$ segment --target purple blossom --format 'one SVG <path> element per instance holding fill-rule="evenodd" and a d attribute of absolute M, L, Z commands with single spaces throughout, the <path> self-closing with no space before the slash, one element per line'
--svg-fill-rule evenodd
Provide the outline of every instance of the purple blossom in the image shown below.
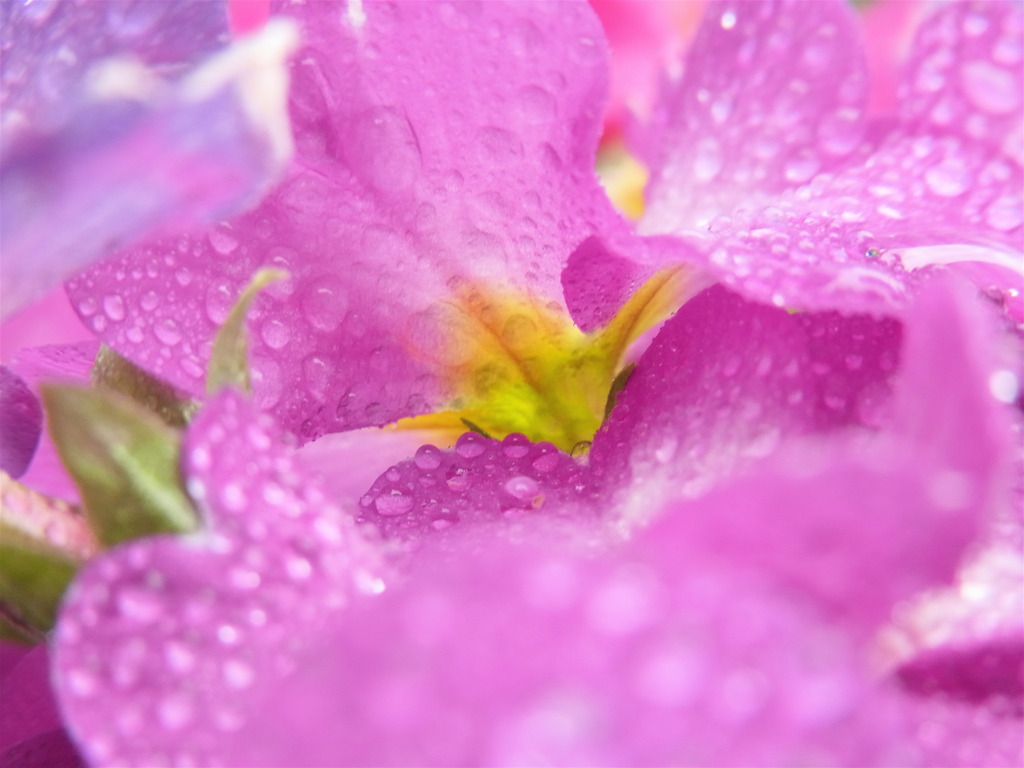
<path fill-rule="evenodd" d="M 103 340 L 153 373 L 199 397 L 213 336 L 241 288 L 260 266 L 284 266 L 293 277 L 261 295 L 249 317 L 255 394 L 214 393 L 184 432 L 180 473 L 202 524 L 194 534 L 141 538 L 93 557 L 68 590 L 50 644 L 50 668 L 61 720 L 38 695 L 42 648 L 25 656 L 22 693 L 43 714 L 4 733 L 4 760 L 22 759 L 27 741 L 66 757 L 60 721 L 87 764 L 1001 765 L 1020 764 L 1024 681 L 1024 620 L 1021 613 L 1020 290 L 1021 102 L 1023 15 L 1015 4 L 959 4 L 940 9 L 920 30 L 897 115 L 865 121 L 866 75 L 851 11 L 838 2 L 713 4 L 640 149 L 654 171 L 648 213 L 635 234 L 612 213 L 592 174 L 608 55 L 597 22 L 584 4 L 277 4 L 273 12 L 296 19 L 303 40 L 290 66 L 295 155 L 279 184 L 250 211 L 202 230 L 174 217 L 139 225 L 149 236 L 77 277 L 68 288 L 83 317 Z M 442 409 L 484 391 L 511 392 L 466 343 L 493 330 L 529 380 L 545 343 L 578 356 L 559 373 L 593 364 L 585 343 L 559 325 L 568 310 L 587 329 L 647 318 L 630 300 L 659 305 L 654 284 L 686 301 L 642 351 L 587 450 L 570 455 L 548 442 L 467 432 L 450 448 L 411 445 L 403 434 L 348 430 Z M 611 381 L 598 376 L 556 380 L 555 393 L 599 381 L 598 409 Z M 33 384 L 32 354 L 13 370 Z"/>

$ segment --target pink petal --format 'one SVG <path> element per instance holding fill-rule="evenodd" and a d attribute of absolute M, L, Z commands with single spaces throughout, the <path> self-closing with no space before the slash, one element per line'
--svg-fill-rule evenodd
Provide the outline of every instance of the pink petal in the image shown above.
<path fill-rule="evenodd" d="M 61 719 L 49 685 L 49 662 L 46 645 L 39 645 L 27 652 L 0 680 L 2 691 L 3 715 L 0 719 L 0 753 L 18 743 L 59 727 Z"/>
<path fill-rule="evenodd" d="M 20 477 L 28 467 L 36 450 L 40 438 L 43 416 L 40 402 L 20 377 L 6 366 L 0 366 L 0 450 L 0 469 L 13 478 Z"/>
<path fill-rule="evenodd" d="M 867 70 L 852 11 L 842 1 L 769 3 L 729 2 L 710 5 L 690 50 L 681 79 L 661 107 L 667 114 L 662 127 L 647 143 L 658 150 L 648 158 L 654 172 L 641 231 L 648 233 L 677 231 L 682 228 L 703 227 L 715 216 L 730 212 L 739 204 L 750 205 L 807 181 L 815 173 L 829 170 L 856 148 L 862 135 L 867 86 Z"/>
<path fill-rule="evenodd" d="M 484 523 L 504 522 L 511 526 L 535 515 L 593 519 L 596 511 L 588 505 L 591 477 L 587 469 L 549 443 L 532 443 L 522 435 L 514 434 L 498 441 L 469 432 L 461 436 L 452 450 L 441 450 L 432 445 L 420 446 L 413 459 L 395 465 L 384 472 L 360 499 L 357 520 L 374 525 L 384 537 L 408 541 L 418 546 L 425 537 L 448 536 L 449 529 Z"/>
<path fill-rule="evenodd" d="M 939 9 L 919 29 L 900 94 L 900 114 L 904 121 L 923 131 L 955 131 L 1000 149 L 1021 164 L 1024 160 L 1024 11 L 1019 3 L 991 1 L 950 4 Z"/>
<path fill-rule="evenodd" d="M 718 286 L 692 299 L 667 322 L 640 361 L 610 418 L 596 435 L 590 459 L 593 470 L 609 489 L 627 491 L 632 483 L 662 483 L 675 494 L 697 495 L 739 469 L 768 455 L 789 438 L 858 426 L 878 426 L 883 420 L 893 374 L 900 360 L 901 327 L 897 321 L 830 313 L 794 315 L 745 300 Z"/>
<path fill-rule="evenodd" d="M 206 406 L 189 430 L 183 463 L 189 491 L 198 503 L 208 528 L 190 537 L 161 536 L 135 541 L 92 560 L 72 585 L 64 601 L 55 634 L 54 679 L 65 720 L 75 740 L 90 762 L 146 765 L 222 762 L 227 738 L 268 702 L 265 695 L 272 679 L 291 668 L 296 654 L 321 620 L 347 603 L 354 593 L 379 588 L 377 553 L 325 496 L 291 452 L 279 431 L 247 401 L 229 390 Z"/>
<path fill-rule="evenodd" d="M 11 362 L 11 368 L 26 381 L 35 395 L 39 395 L 39 384 L 49 382 L 88 384 L 92 367 L 98 351 L 98 345 L 94 340 L 74 344 L 54 345 L 21 350 Z M 78 490 L 63 466 L 47 428 L 44 414 L 39 443 L 31 462 L 25 474 L 19 479 L 22 484 L 42 494 L 59 498 L 72 503 L 79 503 Z"/>
<path fill-rule="evenodd" d="M 60 768 L 85 768 L 85 764 L 64 729 L 54 729 L 19 742 L 0 752 L 0 768 Z"/>
<path fill-rule="evenodd" d="M 48 18 L 33 19 L 34 9 L 12 6 L 12 49 L 6 53 L 4 96 L 6 114 L 0 188 L 3 215 L 4 309 L 6 313 L 85 265 L 153 231 L 175 231 L 230 214 L 252 203 L 278 172 L 290 149 L 287 131 L 275 113 L 271 83 L 286 45 L 282 34 L 270 35 L 262 42 L 247 41 L 178 76 L 210 52 L 213 43 L 226 26 L 222 3 L 180 3 L 143 12 L 116 4 L 65 6 Z M 252 108 L 253 78 L 260 78 L 262 92 L 259 115 Z M 125 308 L 109 303 L 111 314 L 123 317 Z"/>
<path fill-rule="evenodd" d="M 899 722 L 890 707 L 875 704 L 866 671 L 842 632 L 822 622 L 811 608 L 737 572 L 723 571 L 677 556 L 677 540 L 649 533 L 635 546 L 591 560 L 527 526 L 519 546 L 498 540 L 468 547 L 455 559 L 424 550 L 421 566 L 404 587 L 362 605 L 324 637 L 322 647 L 276 695 L 291 706 L 267 714 L 241 736 L 242 758 L 278 764 L 329 765 L 748 765 L 793 764 L 811 753 L 819 764 L 883 765 Z"/>
<path fill-rule="evenodd" d="M 254 212 L 181 240 L 150 242 L 92 272 L 71 289 L 76 301 L 116 294 L 123 302 L 125 317 L 105 320 L 101 337 L 131 359 L 188 391 L 199 391 L 212 335 L 239 292 L 258 267 L 271 264 L 289 269 L 293 280 L 258 300 L 250 320 L 256 399 L 306 440 L 331 431 L 385 423 L 434 408 L 452 395 L 433 373 L 432 359 L 459 354 L 436 319 L 437 306 L 475 289 L 524 292 L 545 302 L 560 302 L 560 271 L 572 248 L 598 225 L 618 225 L 592 171 L 606 80 L 604 43 L 598 23 L 585 5 L 537 3 L 441 5 L 431 3 L 367 4 L 349 6 L 318 2 L 284 10 L 304 24 L 305 45 L 293 66 L 292 113 L 298 156 L 283 184 Z"/>

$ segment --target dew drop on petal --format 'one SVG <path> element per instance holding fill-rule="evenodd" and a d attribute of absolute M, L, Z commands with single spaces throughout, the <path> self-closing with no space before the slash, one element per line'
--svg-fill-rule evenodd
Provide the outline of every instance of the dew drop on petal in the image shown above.
<path fill-rule="evenodd" d="M 929 187 L 935 194 L 945 197 L 955 197 L 966 191 L 970 184 L 970 174 L 963 159 L 956 157 L 950 157 L 931 167 L 925 174 L 925 180 Z"/>
<path fill-rule="evenodd" d="M 1009 114 L 1018 107 L 1022 98 L 1017 81 L 1012 72 L 986 61 L 979 60 L 964 65 L 961 70 L 961 83 L 968 98 L 981 110 L 993 114 Z"/>
<path fill-rule="evenodd" d="M 403 515 L 409 512 L 414 506 L 414 500 L 410 497 L 396 490 L 392 490 L 390 493 L 379 495 L 375 501 L 375 507 L 378 513 L 384 516 L 390 517 Z"/>
<path fill-rule="evenodd" d="M 116 294 L 112 294 L 105 297 L 103 301 L 103 308 L 106 315 L 111 321 L 118 322 L 122 321 L 125 317 L 125 309 L 124 302 L 121 296 Z"/>
<path fill-rule="evenodd" d="M 506 492 L 515 498 L 522 500 L 530 499 L 536 496 L 539 490 L 539 487 L 536 481 L 526 476 L 517 476 L 508 480 L 504 486 Z"/>
<path fill-rule="evenodd" d="M 998 400 L 1005 403 L 1011 403 L 1015 401 L 1019 392 L 1019 381 L 1016 375 L 1012 371 L 1006 370 L 999 370 L 990 375 L 989 382 L 989 388 L 992 395 Z"/>
<path fill-rule="evenodd" d="M 437 469 L 441 464 L 441 452 L 435 447 L 431 445 L 424 445 L 417 450 L 414 459 L 416 466 L 421 469 L 427 471 Z"/>

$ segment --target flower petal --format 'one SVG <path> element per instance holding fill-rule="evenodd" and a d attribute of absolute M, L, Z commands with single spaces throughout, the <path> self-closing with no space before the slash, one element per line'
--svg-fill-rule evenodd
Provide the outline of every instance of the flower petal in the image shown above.
<path fill-rule="evenodd" d="M 90 762 L 155 765 L 164 762 L 220 762 L 224 740 L 262 706 L 268 682 L 288 667 L 309 631 L 361 589 L 373 589 L 378 577 L 376 554 L 334 504 L 329 503 L 268 419 L 234 392 L 224 391 L 200 413 L 189 432 L 183 462 L 190 492 L 206 516 L 207 530 L 188 537 L 161 536 L 131 542 L 91 561 L 67 593 L 55 634 L 54 678 L 65 719 L 75 740 Z"/>
<path fill-rule="evenodd" d="M 124 300 L 125 318 L 106 321 L 101 336 L 126 356 L 185 389 L 197 391 L 211 338 L 240 288 L 261 265 L 286 267 L 294 279 L 257 300 L 250 321 L 255 398 L 306 440 L 339 429 L 382 424 L 437 408 L 452 394 L 432 372 L 438 358 L 449 362 L 465 354 L 445 321 L 446 302 L 474 289 L 519 291 L 542 303 L 560 302 L 559 272 L 571 249 L 598 225 L 620 226 L 595 179 L 592 167 L 606 82 L 604 42 L 596 19 L 584 4 L 364 4 L 313 3 L 284 9 L 303 23 L 306 44 L 294 63 L 291 106 L 298 156 L 285 181 L 256 211 L 181 241 L 153 241 L 93 271 L 71 289 L 79 301 L 113 292 Z"/>
<path fill-rule="evenodd" d="M 1021 64 L 1024 54 L 1024 10 L 1016 3 L 990 1 L 977 3 L 956 3 L 940 8 L 919 28 L 900 94 L 900 114 L 903 121 L 920 130 L 956 131 L 1000 149 L 1019 163 L 1024 163 L 1024 69 Z"/>
<path fill-rule="evenodd" d="M 871 684 L 848 639 L 807 606 L 739 573 L 720 570 L 677 555 L 677 540 L 647 531 L 637 545 L 591 560 L 527 526 L 519 546 L 495 539 L 481 546 L 475 539 L 455 558 L 425 548 L 419 568 L 403 588 L 356 607 L 348 621 L 324 635 L 322 647 L 276 695 L 293 706 L 267 714 L 241 735 L 242 756 L 251 761 L 337 766 L 390 764 L 479 765 L 749 765 L 792 764 L 810 752 L 820 764 L 882 764 L 896 730 L 890 707 L 871 705 Z"/>
<path fill-rule="evenodd" d="M 236 44 L 182 77 L 180 72 L 210 52 L 210 45 L 226 28 L 225 7 L 220 3 L 194 2 L 141 11 L 121 2 L 84 7 L 63 4 L 51 17 L 36 21 L 28 6 L 9 5 L 12 50 L 7 51 L 5 73 L 5 143 L 0 172 L 4 255 L 4 309 L 6 313 L 74 271 L 153 230 L 173 231 L 225 216 L 252 203 L 289 157 L 290 141 L 282 108 L 284 93 L 282 63 L 292 39 L 291 31 L 277 27 Z M 112 296 L 105 307 L 114 318 L 124 316 L 124 307 Z M 195 25 L 195 37 L 182 35 L 179 24 Z"/>
<path fill-rule="evenodd" d="M 716 215 L 730 213 L 739 204 L 750 205 L 807 181 L 816 173 L 829 170 L 856 148 L 862 135 L 867 94 L 867 71 L 853 13 L 844 2 L 732 2 L 710 4 L 688 55 L 682 78 L 672 89 L 661 109 L 667 113 L 659 130 L 646 141 L 659 150 L 647 159 L 654 172 L 641 232 L 660 233 L 703 227 Z"/>
<path fill-rule="evenodd" d="M 431 445 L 420 446 L 412 460 L 399 463 L 385 471 L 360 499 L 357 521 L 373 524 L 384 537 L 419 543 L 426 537 L 444 536 L 451 527 L 503 521 L 512 525 L 535 514 L 593 519 L 596 515 L 586 503 L 592 479 L 587 469 L 548 443 L 532 443 L 522 435 L 512 434 L 499 442 L 468 431 L 460 437 L 453 450 L 441 450 Z"/>
<path fill-rule="evenodd" d="M 630 494 L 633 482 L 646 486 L 650 494 L 657 485 L 674 494 L 697 495 L 738 469 L 769 454 L 788 438 L 855 426 L 877 426 L 890 392 L 890 378 L 900 359 L 901 330 L 898 321 L 832 313 L 794 315 L 745 300 L 721 287 L 712 287 L 690 301 L 665 325 L 641 359 L 610 417 L 595 438 L 590 458 L 593 471 L 609 491 Z M 645 495 L 642 509 L 637 511 L 642 518 L 654 511 Z"/>
<path fill-rule="evenodd" d="M 6 366 L 0 366 L 0 423 L 2 427 L 0 438 L 0 470 L 15 478 L 20 477 L 30 464 L 39 442 L 43 418 L 42 409 L 38 399 L 19 376 Z"/>

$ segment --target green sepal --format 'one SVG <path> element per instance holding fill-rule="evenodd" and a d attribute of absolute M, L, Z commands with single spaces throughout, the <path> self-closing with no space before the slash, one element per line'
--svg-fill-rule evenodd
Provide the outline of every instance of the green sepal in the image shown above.
<path fill-rule="evenodd" d="M 197 403 L 178 391 L 172 386 L 155 377 L 105 345 L 101 345 L 91 372 L 92 383 L 98 388 L 121 393 L 157 415 L 167 424 L 174 427 L 185 427 L 199 408 Z"/>
<path fill-rule="evenodd" d="M 0 638 L 28 643 L 38 643 L 53 626 L 58 606 L 64 592 L 81 563 L 96 551 L 96 543 L 78 509 L 64 501 L 45 497 L 21 485 L 0 472 L 0 605 Z"/>
<path fill-rule="evenodd" d="M 127 397 L 116 392 L 65 385 L 51 385 L 41 387 L 50 433 L 63 463 L 78 488 L 89 524 L 101 544 L 107 546 L 153 534 L 190 532 L 198 527 L 197 515 L 186 493 L 180 470 L 181 433 L 167 425 L 157 416 Z"/>
<path fill-rule="evenodd" d="M 33 640 L 32 631 L 45 632 L 52 628 L 56 618 L 56 612 L 64 592 L 80 565 L 61 551 L 24 536 L 0 521 L 0 604 L 6 629 L 23 642 Z"/>
<path fill-rule="evenodd" d="M 207 376 L 207 394 L 212 395 L 226 387 L 235 387 L 247 394 L 251 394 L 251 382 L 248 361 L 245 322 L 251 304 L 261 290 L 269 284 L 290 278 L 289 272 L 275 268 L 263 268 L 258 271 L 244 290 L 215 336 Z"/>

